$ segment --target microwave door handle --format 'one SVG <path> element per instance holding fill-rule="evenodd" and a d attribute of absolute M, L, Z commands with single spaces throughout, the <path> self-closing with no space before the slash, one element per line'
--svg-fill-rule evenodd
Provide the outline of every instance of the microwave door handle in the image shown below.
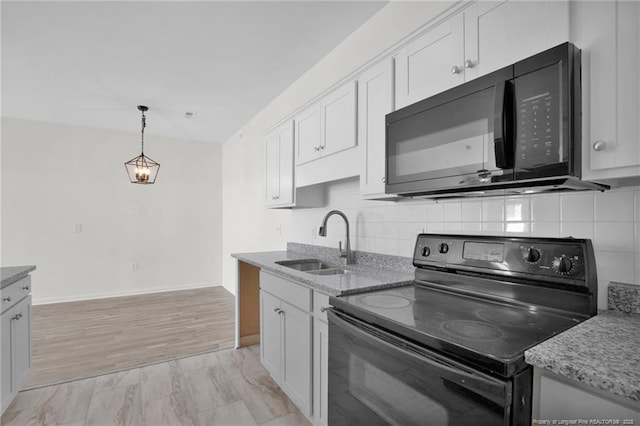
<path fill-rule="evenodd" d="M 513 131 L 512 126 L 513 120 L 512 85 L 510 81 L 503 81 L 495 84 L 494 101 L 494 149 L 496 165 L 499 169 L 508 169 L 513 167 L 514 151 Z"/>

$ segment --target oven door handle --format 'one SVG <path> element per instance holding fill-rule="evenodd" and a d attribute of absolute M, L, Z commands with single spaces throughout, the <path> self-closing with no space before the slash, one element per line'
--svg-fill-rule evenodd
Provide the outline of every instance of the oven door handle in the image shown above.
<path fill-rule="evenodd" d="M 513 118 L 513 94 L 512 85 L 510 81 L 503 81 L 495 84 L 494 99 L 494 153 L 496 166 L 500 169 L 508 169 L 513 168 L 514 163 Z"/>
<path fill-rule="evenodd" d="M 448 382 L 465 389 L 490 401 L 501 407 L 506 407 L 511 404 L 512 394 L 512 387 L 510 381 L 503 381 L 472 370 L 465 366 L 452 360 L 445 359 L 432 352 L 370 325 L 352 317 L 344 315 L 333 308 L 327 310 L 329 324 L 337 326 L 349 334 L 368 341 L 375 345 L 382 345 L 420 362 L 436 373 L 444 382 Z"/>

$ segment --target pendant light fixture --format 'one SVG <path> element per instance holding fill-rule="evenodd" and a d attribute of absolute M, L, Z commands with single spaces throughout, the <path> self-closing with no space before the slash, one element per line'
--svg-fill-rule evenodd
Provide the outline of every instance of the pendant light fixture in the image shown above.
<path fill-rule="evenodd" d="M 146 106 L 140 105 L 136 107 L 141 113 L 141 154 L 135 157 L 124 164 L 131 183 L 142 184 L 154 184 L 160 167 L 160 164 L 148 157 L 144 155 L 144 133 L 146 125 L 146 118 L 145 113 L 149 108 Z"/>

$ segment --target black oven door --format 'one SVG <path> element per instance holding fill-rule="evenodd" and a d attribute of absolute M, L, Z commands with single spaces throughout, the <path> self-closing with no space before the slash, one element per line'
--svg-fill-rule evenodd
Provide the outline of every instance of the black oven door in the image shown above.
<path fill-rule="evenodd" d="M 497 182 L 508 182 L 513 180 L 514 147 L 513 118 L 513 67 L 508 67 L 386 115 L 386 165 L 387 169 L 386 192 L 399 194 L 427 192 L 456 189 L 470 190 L 474 187 Z"/>
<path fill-rule="evenodd" d="M 333 309 L 328 311 L 329 324 L 328 411 L 329 424 L 333 426 L 344 425 L 506 425 L 511 424 L 512 385 L 510 380 L 500 380 L 434 353 Z"/>

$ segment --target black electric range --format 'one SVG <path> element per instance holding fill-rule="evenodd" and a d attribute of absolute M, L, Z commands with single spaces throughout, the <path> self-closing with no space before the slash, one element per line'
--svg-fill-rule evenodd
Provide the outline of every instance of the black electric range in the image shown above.
<path fill-rule="evenodd" d="M 373 424 L 405 424 L 437 412 L 435 424 L 530 424 L 532 369 L 524 361 L 525 350 L 596 314 L 597 280 L 591 240 L 422 234 L 417 239 L 414 252 L 415 280 L 412 285 L 330 299 L 329 326 L 329 419 L 332 424 L 346 424 L 363 421 Z M 393 404 L 382 403 L 382 399 L 390 400 L 388 387 L 393 382 L 397 388 L 392 393 L 415 401 L 410 410 L 399 400 Z M 385 389 L 378 396 L 376 386 L 383 384 Z"/>

